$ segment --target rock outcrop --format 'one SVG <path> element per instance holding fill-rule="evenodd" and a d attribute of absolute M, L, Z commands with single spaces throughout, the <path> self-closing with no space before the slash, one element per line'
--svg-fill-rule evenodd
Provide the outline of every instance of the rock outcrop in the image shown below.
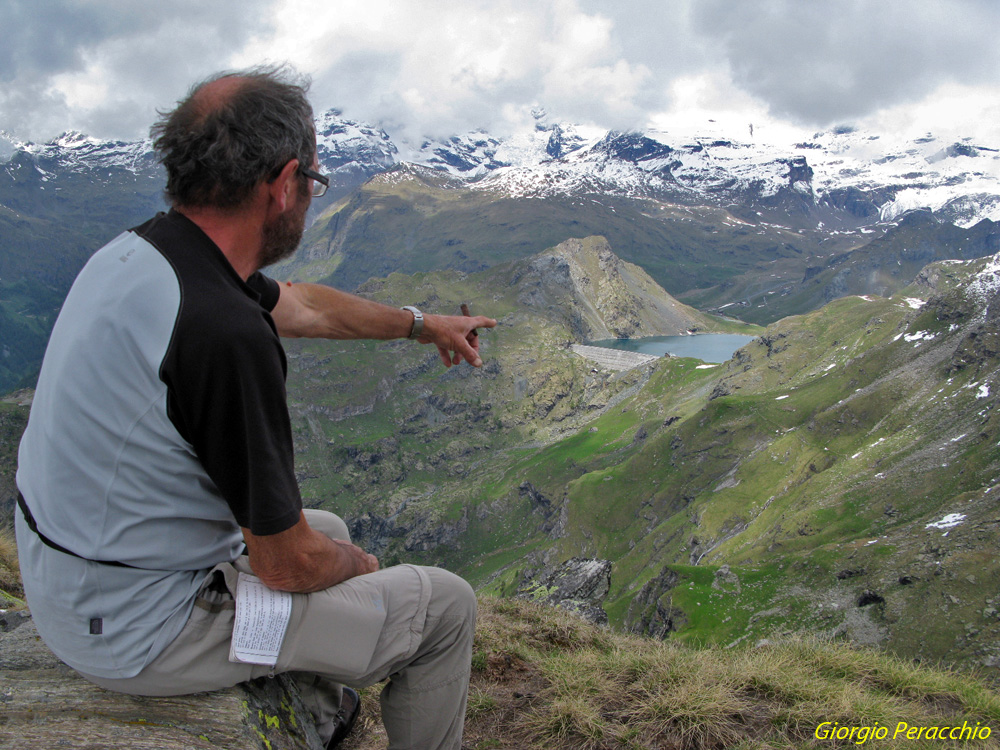
<path fill-rule="evenodd" d="M 693 330 L 712 330 L 718 325 L 697 310 L 681 303 L 666 292 L 640 267 L 624 261 L 615 254 L 604 237 L 595 236 L 582 239 L 571 239 L 513 266 L 511 282 L 518 290 L 518 300 L 523 306 L 538 309 L 558 309 L 565 315 L 571 331 L 579 341 L 680 334 Z"/>
<path fill-rule="evenodd" d="M 554 571 L 530 579 L 519 588 L 517 597 L 541 602 L 567 610 L 595 624 L 608 625 L 608 616 L 601 606 L 610 589 L 612 564 L 609 560 L 588 559 L 576 557 L 567 561 Z"/>
<path fill-rule="evenodd" d="M 680 608 L 673 605 L 671 593 L 680 581 L 680 577 L 668 567 L 664 567 L 658 576 L 647 582 L 633 600 L 626 615 L 626 629 L 631 632 L 665 640 L 671 633 L 681 629 L 689 621 L 686 615 Z"/>
<path fill-rule="evenodd" d="M 88 682 L 56 658 L 42 642 L 28 612 L 8 612 L 0 616 L 0 749 L 50 748 L 71 747 L 77 750 L 106 750 L 110 748 L 149 750 L 322 750 L 322 744 L 294 682 L 286 676 L 259 679 L 224 690 L 185 696 L 158 698 L 130 696 L 107 691 Z"/>

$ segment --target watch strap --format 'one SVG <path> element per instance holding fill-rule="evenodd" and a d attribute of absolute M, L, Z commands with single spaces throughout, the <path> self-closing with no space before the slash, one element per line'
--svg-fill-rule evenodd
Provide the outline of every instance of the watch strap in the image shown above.
<path fill-rule="evenodd" d="M 413 306 L 405 306 L 401 308 L 412 313 L 414 317 L 412 329 L 407 339 L 413 340 L 419 338 L 423 331 L 424 323 L 424 317 L 422 312 L 417 308 Z"/>

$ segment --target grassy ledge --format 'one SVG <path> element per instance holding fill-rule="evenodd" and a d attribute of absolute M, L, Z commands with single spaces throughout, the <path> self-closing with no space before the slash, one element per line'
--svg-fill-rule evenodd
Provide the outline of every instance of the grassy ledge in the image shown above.
<path fill-rule="evenodd" d="M 876 651 L 836 643 L 800 640 L 730 649 L 691 647 L 598 629 L 564 612 L 525 601 L 482 597 L 480 605 L 464 747 L 474 750 L 493 748 L 526 750 L 681 749 L 690 750 L 789 749 L 860 746 L 922 748 L 961 747 L 994 748 L 1000 733 L 1000 695 L 974 676 L 912 664 Z M 366 690 L 362 718 L 344 750 L 368 750 L 386 746 L 377 711 L 377 685 Z M 991 736 L 960 741 L 938 739 L 933 727 L 962 727 L 964 722 L 968 728 Z"/>

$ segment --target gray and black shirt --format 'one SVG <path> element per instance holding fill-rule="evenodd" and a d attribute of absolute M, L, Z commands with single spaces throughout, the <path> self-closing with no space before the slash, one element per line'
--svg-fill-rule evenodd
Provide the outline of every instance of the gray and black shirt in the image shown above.
<path fill-rule="evenodd" d="M 285 396 L 286 359 L 271 316 L 280 291 L 276 282 L 256 272 L 244 283 L 215 244 L 194 223 L 173 210 L 120 236 L 93 255 L 76 280 L 58 317 L 46 352 L 28 424 L 20 447 L 17 483 L 41 533 L 85 560 L 45 547 L 17 515 L 18 546 L 26 594 L 40 633 L 57 656 L 82 672 L 108 678 L 132 677 L 163 650 L 183 627 L 205 575 L 215 564 L 235 559 L 243 545 L 241 525 L 260 535 L 282 532 L 297 523 L 302 505 L 294 473 L 291 431 Z M 115 560 L 134 567 L 110 566 L 93 560 Z"/>

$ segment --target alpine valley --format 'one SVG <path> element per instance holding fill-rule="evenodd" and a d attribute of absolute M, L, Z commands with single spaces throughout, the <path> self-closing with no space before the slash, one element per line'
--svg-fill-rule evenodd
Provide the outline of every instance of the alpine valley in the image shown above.
<path fill-rule="evenodd" d="M 909 143 L 844 127 L 780 146 L 718 132 L 710 121 L 699 133 L 597 133 L 536 117 L 532 130 L 501 139 L 482 132 L 410 145 L 332 110 L 317 117 L 321 166 L 335 178 L 295 256 L 271 271 L 276 278 L 327 282 L 388 303 L 454 313 L 462 302 L 501 323 L 480 336 L 485 367 L 443 369 L 435 351 L 410 343 L 288 341 L 289 393 L 300 482 L 307 504 L 341 512 L 357 541 L 388 563 L 409 561 L 443 565 L 466 576 L 481 591 L 543 600 L 632 632 L 722 647 L 805 634 L 879 646 L 913 658 L 990 668 L 1000 666 L 1000 510 L 1000 417 L 995 409 L 1000 373 L 1000 144 L 940 141 L 932 133 Z M 12 513 L 14 445 L 23 426 L 46 337 L 70 282 L 91 251 L 160 207 L 163 178 L 146 143 L 107 143 L 70 133 L 48 144 L 0 144 L 0 392 L 15 391 L 0 406 L 0 505 Z M 755 338 L 721 365 L 677 356 L 609 364 L 578 345 L 599 339 L 691 333 L 749 333 Z"/>

